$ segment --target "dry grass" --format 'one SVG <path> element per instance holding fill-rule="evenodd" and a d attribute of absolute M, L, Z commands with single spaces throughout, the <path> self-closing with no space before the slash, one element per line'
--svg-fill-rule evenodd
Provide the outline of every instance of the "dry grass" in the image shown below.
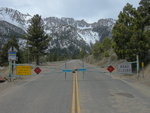
<path fill-rule="evenodd" d="M 133 75 L 129 74 L 130 75 L 126 74 L 122 74 L 116 73 L 113 75 L 114 77 L 118 77 L 123 79 L 127 79 L 138 82 L 144 84 L 148 86 L 150 86 L 150 64 L 144 68 L 144 71 L 142 71 L 141 71 L 139 75 L 140 75 L 139 79 L 136 74 L 131 74 Z M 86 59 L 86 62 L 94 65 L 100 66 L 100 67 L 105 69 L 108 65 L 111 65 L 115 67 L 115 69 L 117 65 L 124 62 L 128 62 L 125 60 L 118 60 L 116 55 L 114 54 L 113 54 L 109 57 L 104 57 L 104 58 L 100 60 L 96 60 L 91 56 Z M 144 72 L 144 78 L 143 76 L 143 72 Z M 116 72 L 116 70 L 114 71 Z"/>
<path fill-rule="evenodd" d="M 0 76 L 2 77 L 6 77 L 8 73 L 8 66 L 4 66 L 6 67 L 1 67 L 0 72 Z"/>
<path fill-rule="evenodd" d="M 144 72 L 142 70 L 140 73 L 141 77 L 140 78 L 140 82 L 145 84 L 149 86 L 150 86 L 150 63 L 146 68 L 145 66 Z M 143 75 L 144 73 L 144 78 L 143 79 Z"/>

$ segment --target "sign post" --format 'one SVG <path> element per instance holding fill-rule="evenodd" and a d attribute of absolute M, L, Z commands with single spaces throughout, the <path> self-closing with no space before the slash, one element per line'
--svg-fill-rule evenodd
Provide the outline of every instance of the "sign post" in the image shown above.
<path fill-rule="evenodd" d="M 10 82 L 13 75 L 13 71 L 15 67 L 15 62 L 17 58 L 16 56 L 17 50 L 15 47 L 11 47 L 8 51 L 8 56 L 9 66 L 9 70 L 8 77 L 10 78 Z"/>
<path fill-rule="evenodd" d="M 9 61 L 9 67 L 8 72 L 8 76 L 11 82 L 12 72 L 12 61 Z"/>
<path fill-rule="evenodd" d="M 141 64 L 143 76 L 144 79 L 144 62 L 142 62 Z"/>

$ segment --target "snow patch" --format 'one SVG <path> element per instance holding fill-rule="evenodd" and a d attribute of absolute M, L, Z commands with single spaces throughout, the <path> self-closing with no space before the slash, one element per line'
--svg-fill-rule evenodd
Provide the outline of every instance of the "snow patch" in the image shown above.
<path fill-rule="evenodd" d="M 90 43 L 94 43 L 93 44 L 97 41 L 95 40 L 99 40 L 99 36 L 97 32 L 89 31 L 80 31 L 82 30 L 78 31 L 78 33 L 79 37 L 83 38 L 84 41 L 90 45 Z"/>

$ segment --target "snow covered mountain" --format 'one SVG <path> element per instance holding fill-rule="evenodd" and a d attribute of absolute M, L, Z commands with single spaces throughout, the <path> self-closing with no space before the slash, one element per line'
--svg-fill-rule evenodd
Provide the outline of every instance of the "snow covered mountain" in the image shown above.
<path fill-rule="evenodd" d="M 69 52 L 67 51 L 77 53 L 74 51 L 78 51 L 82 48 L 86 46 L 87 48 L 92 44 L 93 44 L 97 41 L 103 40 L 104 37 L 109 36 L 111 37 L 111 32 L 113 27 L 115 23 L 115 20 L 111 19 L 101 19 L 96 22 L 92 23 L 88 23 L 84 20 L 76 20 L 72 18 L 68 18 L 64 17 L 60 18 L 54 17 L 46 17 L 48 18 L 43 18 L 45 28 L 45 32 L 53 39 L 48 43 L 50 44 L 49 49 L 50 52 L 54 51 L 57 48 L 59 48 L 59 51 L 66 53 L 64 51 Z M 23 35 L 25 34 L 29 24 L 30 24 L 30 19 L 33 17 L 29 14 L 23 14 L 20 12 L 14 9 L 8 8 L 0 8 L 0 38 L 4 37 L 2 38 L 4 39 L 10 37 L 12 34 L 17 36 L 17 38 L 20 38 L 22 34 Z M 73 52 L 72 48 L 76 48 L 74 50 Z"/>
<path fill-rule="evenodd" d="M 62 17 L 64 18 L 51 17 L 49 17 L 44 19 L 45 24 L 45 28 L 46 32 L 50 34 L 61 31 L 65 30 L 65 27 L 70 26 L 76 29 L 75 30 L 75 31 L 78 39 L 82 39 L 88 44 L 92 43 L 93 44 L 97 41 L 98 41 L 102 38 L 104 38 L 104 36 L 109 36 L 111 35 L 111 31 L 114 25 L 115 21 L 116 20 L 110 19 L 101 19 L 97 22 L 93 23 L 88 23 L 84 20 L 75 20 L 72 18 L 68 18 Z M 99 29 L 100 27 L 100 31 Z M 107 31 L 107 35 L 106 33 Z"/>
<path fill-rule="evenodd" d="M 6 21 L 14 25 L 23 29 L 23 30 L 27 30 L 26 29 L 28 26 L 29 20 L 31 19 L 31 15 L 27 14 L 23 14 L 20 12 L 16 10 L 9 8 L 0 8 L 0 21 Z"/>

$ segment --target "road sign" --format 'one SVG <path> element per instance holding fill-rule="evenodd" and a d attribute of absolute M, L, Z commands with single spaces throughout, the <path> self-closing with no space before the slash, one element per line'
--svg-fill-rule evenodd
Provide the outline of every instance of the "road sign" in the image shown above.
<path fill-rule="evenodd" d="M 0 77 L 0 83 L 5 82 L 5 79 L 2 77 Z"/>
<path fill-rule="evenodd" d="M 131 63 L 122 63 L 117 66 L 117 71 L 120 73 L 128 73 L 126 74 L 131 73 L 132 73 L 132 68 Z"/>
<path fill-rule="evenodd" d="M 110 72 L 112 72 L 116 69 L 114 67 L 110 65 L 110 66 L 107 67 L 107 70 Z"/>
<path fill-rule="evenodd" d="M 8 53 L 8 60 L 16 61 L 14 60 L 18 59 L 16 57 L 16 52 L 15 51 L 11 51 L 9 52 Z"/>
<path fill-rule="evenodd" d="M 34 70 L 35 73 L 38 74 L 42 71 L 39 67 L 36 67 Z"/>
<path fill-rule="evenodd" d="M 9 47 L 11 48 L 7 51 L 9 52 L 13 51 L 17 52 L 17 49 L 14 47 Z"/>
<path fill-rule="evenodd" d="M 16 75 L 31 75 L 31 66 L 16 66 Z"/>

